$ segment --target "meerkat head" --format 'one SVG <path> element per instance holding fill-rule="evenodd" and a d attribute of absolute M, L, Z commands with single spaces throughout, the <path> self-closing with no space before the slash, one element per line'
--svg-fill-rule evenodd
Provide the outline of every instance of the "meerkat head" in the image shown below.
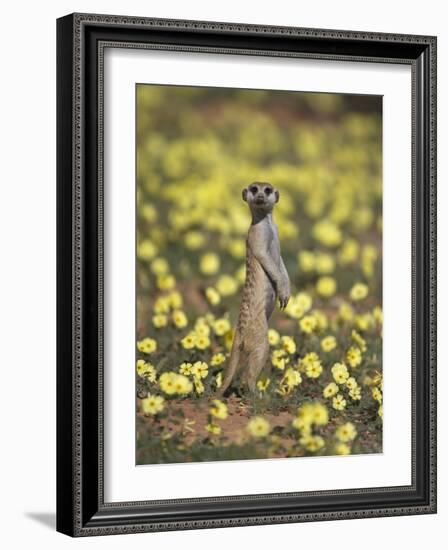
<path fill-rule="evenodd" d="M 271 212 L 274 206 L 279 200 L 279 193 L 269 182 L 253 182 L 248 187 L 243 190 L 242 195 L 243 200 L 247 202 L 251 210 L 252 211 L 256 211 L 260 213 L 267 212 L 265 213 Z"/>

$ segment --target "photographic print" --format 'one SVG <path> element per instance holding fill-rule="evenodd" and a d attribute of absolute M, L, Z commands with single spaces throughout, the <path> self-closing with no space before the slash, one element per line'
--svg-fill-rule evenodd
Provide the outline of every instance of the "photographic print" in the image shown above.
<path fill-rule="evenodd" d="M 136 464 L 147 464 L 382 453 L 383 410 L 382 330 L 382 96 L 156 85 L 136 84 L 136 366 Z"/>
<path fill-rule="evenodd" d="M 57 531 L 74 537 L 436 513 L 436 192 L 437 38 L 432 36 L 276 26 L 74 13 L 57 20 Z"/>

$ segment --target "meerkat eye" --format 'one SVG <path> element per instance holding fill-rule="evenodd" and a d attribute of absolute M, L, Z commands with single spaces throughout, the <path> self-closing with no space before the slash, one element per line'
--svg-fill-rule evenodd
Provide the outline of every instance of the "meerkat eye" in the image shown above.
<path fill-rule="evenodd" d="M 258 190 L 257 186 L 252 186 L 251 185 L 250 190 L 252 194 L 256 194 Z"/>
<path fill-rule="evenodd" d="M 266 195 L 268 196 L 272 193 L 272 189 L 270 187 L 266 187 L 265 190 L 264 189 Z"/>

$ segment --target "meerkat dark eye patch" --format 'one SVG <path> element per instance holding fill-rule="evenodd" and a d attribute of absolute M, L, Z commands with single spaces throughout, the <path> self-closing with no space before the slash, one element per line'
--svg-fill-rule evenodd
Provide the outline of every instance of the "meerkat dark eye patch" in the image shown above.
<path fill-rule="evenodd" d="M 255 195 L 258 191 L 258 187 L 256 186 L 251 186 L 250 189 L 251 193 Z"/>
<path fill-rule="evenodd" d="M 265 193 L 268 197 L 272 192 L 272 188 L 268 187 L 267 186 L 264 190 Z"/>

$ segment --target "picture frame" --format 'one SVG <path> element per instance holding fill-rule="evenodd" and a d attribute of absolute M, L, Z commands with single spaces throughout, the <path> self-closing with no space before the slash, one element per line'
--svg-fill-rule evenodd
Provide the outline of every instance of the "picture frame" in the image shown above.
<path fill-rule="evenodd" d="M 192 529 L 436 513 L 436 44 L 436 37 L 425 36 L 284 27 L 87 14 L 72 14 L 57 20 L 57 476 L 57 530 L 73 537 L 186 529 Z M 412 481 L 411 485 L 293 492 L 153 500 L 148 487 L 148 499 L 141 501 L 106 502 L 104 496 L 103 408 L 104 404 L 104 208 L 103 153 L 104 49 L 111 46 L 130 49 L 149 47 L 164 51 L 180 51 L 290 58 L 410 65 L 412 73 L 412 159 L 412 213 L 412 355 L 409 359 L 412 379 Z"/>

